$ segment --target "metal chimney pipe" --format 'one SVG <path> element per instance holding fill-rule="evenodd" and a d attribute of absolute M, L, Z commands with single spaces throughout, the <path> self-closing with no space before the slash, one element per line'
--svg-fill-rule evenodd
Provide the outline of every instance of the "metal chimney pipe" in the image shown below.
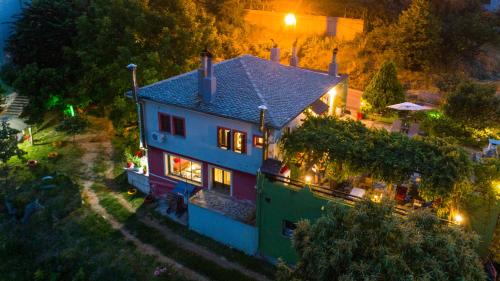
<path fill-rule="evenodd" d="M 134 101 L 136 104 L 138 116 L 138 124 L 140 136 L 140 147 L 141 149 L 146 147 L 146 139 L 144 134 L 145 130 L 144 121 L 144 112 L 142 104 L 139 99 L 138 94 L 138 89 L 136 75 L 137 65 L 133 64 L 128 64 L 127 68 L 131 73 L 132 93 Z"/>

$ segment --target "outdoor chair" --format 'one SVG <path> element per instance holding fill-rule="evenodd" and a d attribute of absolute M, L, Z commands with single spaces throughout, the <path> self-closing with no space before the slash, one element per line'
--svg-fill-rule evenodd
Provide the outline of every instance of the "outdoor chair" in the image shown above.
<path fill-rule="evenodd" d="M 419 134 L 420 129 L 420 125 L 417 123 L 412 123 L 410 126 L 408 133 L 408 136 L 411 137 L 415 136 L 415 135 Z"/>
<path fill-rule="evenodd" d="M 390 130 L 390 132 L 401 132 L 402 122 L 399 118 L 398 120 L 395 120 L 392 124 Z"/>

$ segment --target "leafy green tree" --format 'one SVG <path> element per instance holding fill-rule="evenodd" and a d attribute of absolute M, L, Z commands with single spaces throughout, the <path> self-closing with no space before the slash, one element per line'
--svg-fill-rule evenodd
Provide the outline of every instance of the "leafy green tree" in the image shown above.
<path fill-rule="evenodd" d="M 424 198 L 429 199 L 441 198 L 447 200 L 452 196 L 456 186 L 469 179 L 472 174 L 472 165 L 468 155 L 464 150 L 436 138 L 412 139 L 402 134 L 392 134 L 382 130 L 370 130 L 359 122 L 340 120 L 330 117 L 309 117 L 302 125 L 283 137 L 280 144 L 284 153 L 285 161 L 291 164 L 298 164 L 302 169 L 307 170 L 318 164 L 334 169 L 336 173 L 348 172 L 352 175 L 363 174 L 368 174 L 376 179 L 391 183 L 403 182 L 408 181 L 413 173 L 418 172 L 423 176 L 419 188 L 419 192 Z"/>
<path fill-rule="evenodd" d="M 7 167 L 7 163 L 12 157 L 16 156 L 22 158 L 25 153 L 23 150 L 18 147 L 18 142 L 16 138 L 18 131 L 9 127 L 8 123 L 6 121 L 2 121 L 0 124 L 0 170 L 6 170 L 8 166 Z"/>
<path fill-rule="evenodd" d="M 411 70 L 427 70 L 438 59 L 441 41 L 441 24 L 438 18 L 434 15 L 430 0 L 414 0 L 407 10 L 403 11 L 399 18 L 398 22 L 394 25 L 392 38 L 394 38 L 393 49 L 396 54 L 396 58 L 401 61 L 403 66 Z"/>
<path fill-rule="evenodd" d="M 402 217 L 393 213 L 393 205 L 384 202 L 380 204 L 369 201 L 362 201 L 351 207 L 333 203 L 328 207 L 325 215 L 312 224 L 308 221 L 300 221 L 293 237 L 293 245 L 300 258 L 294 270 L 281 263 L 279 268 L 278 281 L 299 280 L 321 281 L 334 280 L 461 280 L 485 280 L 486 277 L 479 258 L 475 251 L 478 241 L 476 236 L 457 227 L 449 226 L 438 220 L 436 216 L 427 211 L 412 212 L 408 217 Z"/>
<path fill-rule="evenodd" d="M 392 62 L 385 62 L 380 69 L 374 76 L 365 89 L 363 97 L 372 107 L 374 111 L 381 113 L 389 112 L 387 106 L 399 103 L 404 102 L 405 98 L 404 90 L 397 77 L 396 65 Z"/>
<path fill-rule="evenodd" d="M 487 85 L 483 85 L 472 82 L 464 82 L 457 86 L 456 90 L 450 93 L 447 97 L 444 106 L 444 110 L 445 114 L 459 123 L 465 126 L 481 129 L 488 127 L 500 127 L 500 97 L 497 96 L 495 87 Z"/>

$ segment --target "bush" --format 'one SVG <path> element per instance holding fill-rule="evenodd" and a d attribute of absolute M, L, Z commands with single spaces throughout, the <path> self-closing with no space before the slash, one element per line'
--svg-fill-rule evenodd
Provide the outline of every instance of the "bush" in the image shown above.
<path fill-rule="evenodd" d="M 89 124 L 88 120 L 84 118 L 79 116 L 74 116 L 76 117 L 69 117 L 64 119 L 56 128 L 56 130 L 66 132 L 70 134 L 75 134 L 83 132 L 88 126 Z"/>

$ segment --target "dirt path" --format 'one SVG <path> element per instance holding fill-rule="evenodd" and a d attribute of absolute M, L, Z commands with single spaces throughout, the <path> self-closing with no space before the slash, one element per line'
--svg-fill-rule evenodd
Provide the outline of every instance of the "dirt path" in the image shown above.
<path fill-rule="evenodd" d="M 144 252 L 158 257 L 160 261 L 173 266 L 190 278 L 197 280 L 208 280 L 207 278 L 188 268 L 165 256 L 157 249 L 153 246 L 142 242 L 125 229 L 121 223 L 108 214 L 106 210 L 99 204 L 99 200 L 96 193 L 90 188 L 97 179 L 105 179 L 110 180 L 113 176 L 113 162 L 110 160 L 112 152 L 112 145 L 110 141 L 110 136 L 105 133 L 110 131 L 105 128 L 98 128 L 91 132 L 77 136 L 75 140 L 85 151 L 82 160 L 85 166 L 84 174 L 86 178 L 83 182 L 83 194 L 87 199 L 92 209 L 102 216 L 111 224 L 113 228 L 118 230 L 124 235 L 126 239 L 132 241 L 138 248 Z M 140 217 L 140 221 L 162 233 L 165 238 L 175 243 L 186 250 L 194 253 L 206 259 L 214 262 L 223 268 L 236 270 L 254 279 L 262 281 L 271 281 L 267 277 L 244 267 L 237 263 L 231 262 L 224 257 L 217 254 L 202 246 L 192 242 L 175 233 L 154 219 L 144 217 Z M 136 212 L 136 209 L 127 200 L 117 193 L 110 191 L 109 194 L 116 198 L 119 203 L 130 212 Z M 103 175 L 96 175 L 93 170 L 93 165 L 98 158 L 103 159 L 104 164 L 107 168 Z M 99 125 L 106 126 L 104 123 Z"/>
<path fill-rule="evenodd" d="M 165 256 L 157 249 L 152 245 L 144 243 L 138 239 L 123 227 L 125 226 L 108 214 L 106 210 L 99 204 L 99 200 L 97 196 L 90 188 L 94 181 L 85 181 L 84 184 L 83 195 L 86 201 L 95 212 L 100 215 L 115 229 L 121 232 L 125 239 L 131 241 L 142 253 L 156 257 L 159 262 L 170 265 L 190 280 L 208 281 L 211 280 L 190 269 L 185 267 L 174 260 Z"/>

